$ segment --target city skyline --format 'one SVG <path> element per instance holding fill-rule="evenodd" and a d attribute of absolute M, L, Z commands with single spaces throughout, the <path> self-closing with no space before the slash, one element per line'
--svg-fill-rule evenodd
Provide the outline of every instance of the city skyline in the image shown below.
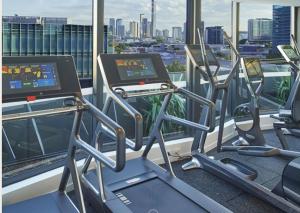
<path fill-rule="evenodd" d="M 42 0 L 3 0 L 3 15 L 12 15 L 17 14 L 21 16 L 34 16 L 67 17 L 70 23 L 90 25 L 92 22 L 92 1 L 71 0 L 67 2 L 56 0 L 51 0 L 51 2 Z M 105 23 L 108 23 L 110 18 L 116 15 L 124 21 L 124 24 L 128 26 L 130 21 L 138 21 L 140 12 L 151 21 L 151 0 L 142 0 L 138 1 L 126 0 L 110 0 L 105 2 Z M 185 21 L 186 11 L 186 1 L 182 0 L 176 1 L 160 0 L 156 2 L 156 28 L 162 30 L 167 28 L 170 32 L 174 26 L 183 27 L 182 25 Z M 231 4 L 231 0 L 211 1 L 213 0 L 203 0 L 203 19 L 207 26 L 223 26 L 226 31 L 230 34 L 231 17 L 230 12 Z M 272 18 L 272 4 L 261 4 L 264 6 L 257 8 L 256 5 L 243 3 L 241 6 L 241 11 L 240 30 L 243 31 L 247 29 L 247 20 L 251 18 Z M 27 7 L 27 5 L 31 5 L 31 7 Z"/>

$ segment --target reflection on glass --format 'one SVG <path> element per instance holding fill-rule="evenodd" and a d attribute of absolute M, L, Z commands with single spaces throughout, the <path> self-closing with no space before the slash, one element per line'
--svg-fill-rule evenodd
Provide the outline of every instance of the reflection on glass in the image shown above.
<path fill-rule="evenodd" d="M 243 131 L 248 131 L 252 129 L 254 124 L 253 116 L 248 106 L 247 105 L 243 105 L 237 108 L 236 109 L 234 113 L 234 118 L 236 127 L 242 130 Z"/>

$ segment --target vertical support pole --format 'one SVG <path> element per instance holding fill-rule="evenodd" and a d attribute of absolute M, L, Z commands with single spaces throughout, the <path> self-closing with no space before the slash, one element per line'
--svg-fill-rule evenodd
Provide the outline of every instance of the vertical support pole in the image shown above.
<path fill-rule="evenodd" d="M 101 109 L 103 102 L 104 97 L 103 90 L 103 81 L 101 76 L 99 67 L 97 63 L 97 56 L 104 51 L 104 0 L 93 0 L 93 57 L 93 97 L 95 102 L 94 102 L 97 107 Z"/>
<path fill-rule="evenodd" d="M 234 46 L 238 51 L 239 49 L 239 35 L 240 15 L 240 2 L 234 1 L 232 1 L 231 10 L 231 26 L 232 42 Z M 240 85 L 239 76 L 239 67 L 237 67 L 236 74 L 235 78 L 234 85 L 232 88 L 231 94 L 235 94 L 236 96 L 236 98 L 231 98 L 231 110 L 233 116 L 234 108 L 240 103 L 239 96 L 239 83 Z M 232 50 L 231 52 L 232 64 L 235 64 L 237 60 L 236 56 Z"/>
<path fill-rule="evenodd" d="M 298 45 L 299 50 L 300 48 L 300 7 L 292 7 L 292 11 L 291 22 L 292 26 L 291 27 L 291 33 L 294 35 Z"/>
<path fill-rule="evenodd" d="M 199 39 L 197 34 L 197 30 L 198 26 L 201 30 L 202 25 L 201 24 L 201 0 L 187 0 L 186 21 L 186 44 L 199 44 Z M 187 88 L 188 90 L 198 94 L 200 93 L 200 73 L 195 71 L 191 61 L 190 61 L 187 56 Z M 190 101 L 188 101 L 187 104 L 187 119 L 196 122 L 199 120 L 200 113 L 201 111 L 200 109 L 196 109 L 196 106 Z M 188 133 L 191 134 L 191 132 Z"/>

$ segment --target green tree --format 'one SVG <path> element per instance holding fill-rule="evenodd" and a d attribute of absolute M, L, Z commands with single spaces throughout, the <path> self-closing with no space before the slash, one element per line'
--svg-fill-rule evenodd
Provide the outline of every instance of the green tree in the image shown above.
<path fill-rule="evenodd" d="M 156 41 L 159 45 L 160 44 L 164 42 L 164 38 L 160 36 L 158 37 L 156 37 Z"/>
<path fill-rule="evenodd" d="M 127 45 L 125 44 L 120 43 L 116 45 L 115 48 L 115 52 L 119 54 L 123 52 L 127 47 Z"/>
<path fill-rule="evenodd" d="M 174 61 L 170 64 L 166 66 L 166 67 L 169 73 L 170 72 L 185 72 L 186 70 L 186 66 L 182 64 L 177 60 Z"/>

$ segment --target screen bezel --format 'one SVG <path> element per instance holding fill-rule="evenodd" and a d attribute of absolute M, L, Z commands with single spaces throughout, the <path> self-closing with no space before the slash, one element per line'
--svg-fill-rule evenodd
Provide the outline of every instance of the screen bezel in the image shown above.
<path fill-rule="evenodd" d="M 6 64 L 1 66 L 24 66 L 37 65 L 41 66 L 42 65 L 49 65 L 51 64 L 53 66 L 54 70 L 53 70 L 54 72 L 56 84 L 53 86 L 44 86 L 38 87 L 24 88 L 17 88 L 13 89 L 11 88 L 7 88 L 3 87 L 3 91 L 4 89 L 6 90 L 6 94 L 10 94 L 23 93 L 27 92 L 29 93 L 37 91 L 41 92 L 44 91 L 50 90 L 57 91 L 61 89 L 61 84 L 58 73 L 57 67 L 57 63 L 34 63 L 30 64 L 26 63 L 22 64 L 20 63 L 16 63 L 18 64 Z M 2 72 L 2 80 L 4 75 Z M 9 85 L 10 84 L 6 85 L 9 86 Z"/>
<path fill-rule="evenodd" d="M 171 81 L 168 74 L 160 55 L 158 54 L 143 54 L 137 53 L 139 54 L 100 54 L 100 65 L 102 74 L 105 79 L 105 83 L 107 83 L 110 88 L 115 87 L 139 85 L 143 84 L 162 83 L 170 83 Z M 119 59 L 144 59 L 148 58 L 152 60 L 152 63 L 157 74 L 157 77 L 151 78 L 147 78 L 135 80 L 135 79 L 126 80 L 122 80 L 119 75 L 117 66 L 115 61 Z"/>
<path fill-rule="evenodd" d="M 60 83 L 61 88 L 57 90 L 42 90 L 29 92 L 25 91 L 20 92 L 11 94 L 4 91 L 2 91 L 2 103 L 10 102 L 23 101 L 28 101 L 28 97 L 34 97 L 34 99 L 39 99 L 50 98 L 71 96 L 82 97 L 81 90 L 73 58 L 72 56 L 8 56 L 6 57 L 2 57 L 2 65 L 11 64 L 29 64 L 52 63 L 56 63 L 57 67 L 57 72 Z"/>

